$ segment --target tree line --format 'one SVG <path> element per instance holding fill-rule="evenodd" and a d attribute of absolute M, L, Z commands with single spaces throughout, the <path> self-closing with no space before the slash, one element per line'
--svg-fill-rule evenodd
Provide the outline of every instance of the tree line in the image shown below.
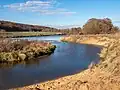
<path fill-rule="evenodd" d="M 64 29 L 58 29 L 50 27 L 43 26 L 33 25 L 23 24 L 11 22 L 5 21 L 0 21 L 0 30 L 3 31 L 13 32 L 16 31 L 14 32 L 20 31 L 18 32 L 27 31 L 33 31 L 48 32 L 59 32 L 65 34 L 76 34 L 74 35 L 79 34 L 79 35 L 84 34 L 108 34 L 115 33 L 119 31 L 119 28 L 118 27 L 113 25 L 112 20 L 108 18 L 100 19 L 92 18 L 90 19 L 84 24 L 82 28 L 80 27 L 76 28 Z"/>
<path fill-rule="evenodd" d="M 24 24 L 12 22 L 6 21 L 0 21 L 0 30 L 3 31 L 12 32 L 16 32 L 20 31 L 18 32 L 28 31 L 26 32 L 31 31 L 38 31 L 51 30 L 57 30 L 55 28 L 43 26 L 33 25 Z"/>

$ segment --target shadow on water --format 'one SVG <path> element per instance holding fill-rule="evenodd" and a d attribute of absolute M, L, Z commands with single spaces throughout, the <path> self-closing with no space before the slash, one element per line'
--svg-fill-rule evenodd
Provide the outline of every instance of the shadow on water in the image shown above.
<path fill-rule="evenodd" d="M 45 39 L 45 40 L 49 40 L 50 38 L 50 42 L 51 42 L 57 46 L 57 47 L 54 53 L 49 56 L 44 57 L 34 60 L 32 60 L 28 62 L 22 62 L 18 64 L 0 64 L 0 90 L 8 89 L 13 88 L 21 87 L 24 86 L 38 83 L 46 81 L 55 79 L 61 77 L 77 73 L 85 69 L 87 69 L 88 65 L 92 62 L 98 63 L 99 61 L 99 57 L 97 53 L 99 53 L 101 48 L 99 47 L 94 46 L 90 45 L 77 44 L 71 43 L 64 43 L 56 41 L 55 37 L 57 36 L 50 37 L 50 36 Z M 41 40 L 41 37 L 36 38 L 39 40 Z M 35 36 L 33 39 L 33 37 L 30 39 L 34 40 Z M 58 35 L 57 38 L 58 39 L 59 39 Z M 44 40 L 43 36 L 42 39 Z"/>

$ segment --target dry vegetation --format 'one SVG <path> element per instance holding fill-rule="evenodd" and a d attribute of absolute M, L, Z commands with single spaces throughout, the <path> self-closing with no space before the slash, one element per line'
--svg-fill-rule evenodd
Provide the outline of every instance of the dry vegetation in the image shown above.
<path fill-rule="evenodd" d="M 54 28 L 44 26 L 32 25 L 24 24 L 18 23 L 7 21 L 0 21 L 0 28 L 2 31 L 11 32 L 17 32 L 15 31 L 20 32 L 24 32 L 28 31 L 26 32 L 31 31 L 38 31 L 51 30 L 57 30 Z"/>
<path fill-rule="evenodd" d="M 0 37 L 2 36 L 6 37 L 4 36 L 9 37 L 13 37 L 28 36 L 36 36 L 51 35 L 57 35 L 55 34 L 59 35 L 56 33 L 67 34 L 83 34 L 81 33 L 81 29 L 80 27 L 78 28 L 64 29 L 60 29 L 49 27 L 44 26 L 32 25 L 18 23 L 7 21 L 0 21 Z"/>
<path fill-rule="evenodd" d="M 14 37 L 26 37 L 39 36 L 44 36 L 57 35 L 62 35 L 62 33 L 52 32 L 0 32 L 0 37 L 5 37 L 9 38 Z"/>
<path fill-rule="evenodd" d="M 83 29 L 82 30 L 83 34 L 111 34 L 112 32 L 112 34 L 117 32 L 119 28 L 113 25 L 111 20 L 108 18 L 101 19 L 91 18 L 93 19 L 89 19 L 86 23 L 87 24 L 83 25 Z"/>
<path fill-rule="evenodd" d="M 55 48 L 55 46 L 50 43 L 41 41 L 42 42 L 38 41 L 35 41 L 21 40 L 5 39 L 0 39 L 0 62 L 18 62 L 32 59 L 40 56 L 47 55 L 51 54 L 54 50 Z"/>
<path fill-rule="evenodd" d="M 66 36 L 61 38 L 61 41 L 66 42 L 80 43 L 83 44 L 90 44 L 99 45 L 103 45 L 107 44 L 110 40 L 110 39 L 115 38 L 120 38 L 120 36 L 116 34 L 112 35 L 114 34 L 100 34 L 96 35 L 72 35 Z"/>

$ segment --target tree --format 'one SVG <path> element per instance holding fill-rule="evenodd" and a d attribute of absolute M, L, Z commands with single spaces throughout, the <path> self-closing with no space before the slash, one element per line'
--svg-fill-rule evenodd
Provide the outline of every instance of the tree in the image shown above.
<path fill-rule="evenodd" d="M 101 19 L 91 18 L 93 19 L 89 19 L 85 25 L 83 27 L 83 33 L 86 34 L 107 34 L 115 32 L 118 30 L 117 28 L 113 29 L 114 27 L 111 20 L 108 18 Z"/>

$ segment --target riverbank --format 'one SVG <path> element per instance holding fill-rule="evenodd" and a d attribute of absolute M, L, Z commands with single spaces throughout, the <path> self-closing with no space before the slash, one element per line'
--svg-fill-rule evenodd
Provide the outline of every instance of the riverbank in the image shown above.
<path fill-rule="evenodd" d="M 17 62 L 17 63 L 22 61 L 26 61 L 37 58 L 38 57 L 46 55 L 49 55 L 54 52 L 54 51 L 56 47 L 57 46 L 50 44 L 52 43 L 41 41 L 32 41 L 15 39 L 9 39 L 3 38 L 5 39 L 0 39 L 0 63 L 6 63 Z"/>
<path fill-rule="evenodd" d="M 103 39 L 103 44 L 99 44 L 96 45 L 102 45 L 104 46 L 100 54 L 101 59 L 99 64 L 90 66 L 88 69 L 82 72 L 77 74 L 64 77 L 55 80 L 44 82 L 39 84 L 27 86 L 21 88 L 13 89 L 14 90 L 47 90 L 120 90 L 120 57 L 120 38 L 115 38 L 115 34 L 112 38 L 111 34 L 110 36 L 94 36 L 94 39 L 99 38 L 97 41 L 101 40 L 101 43 Z M 75 38 L 75 41 L 82 40 L 84 39 L 79 39 L 78 36 L 76 40 Z M 88 45 L 92 41 L 91 39 L 90 42 L 89 43 L 87 42 Z M 90 40 L 91 36 L 88 36 L 89 37 Z M 72 41 L 73 43 L 72 39 L 70 42 Z M 95 41 L 94 45 L 96 43 Z M 85 42 L 84 44 L 86 44 Z M 93 36 L 92 38 L 93 39 Z"/>
<path fill-rule="evenodd" d="M 28 37 L 41 36 L 46 36 L 59 35 L 64 35 L 62 33 L 54 32 L 0 32 L 0 37 L 11 38 L 24 37 Z"/>
<path fill-rule="evenodd" d="M 90 44 L 103 46 L 107 44 L 111 41 L 116 38 L 116 35 L 112 36 L 114 35 L 107 35 L 109 34 L 104 35 L 100 34 L 102 35 L 74 35 L 66 36 L 61 38 L 61 41 L 66 42 L 80 43 L 83 44 Z"/>

